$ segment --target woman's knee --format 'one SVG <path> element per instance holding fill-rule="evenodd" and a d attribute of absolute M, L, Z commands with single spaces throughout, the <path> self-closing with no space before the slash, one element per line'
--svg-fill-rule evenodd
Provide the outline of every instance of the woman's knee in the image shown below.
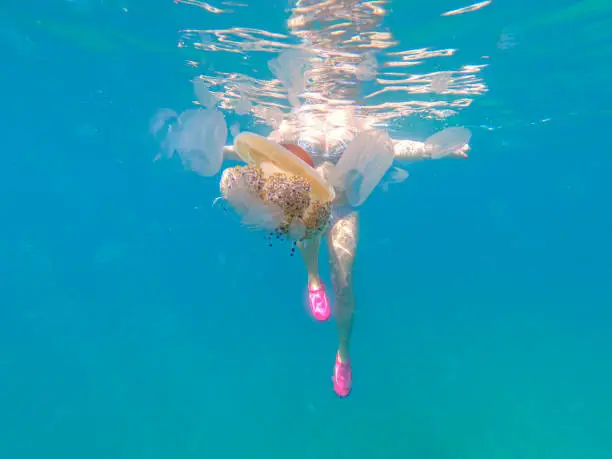
<path fill-rule="evenodd" d="M 352 267 L 344 268 L 336 268 L 332 266 L 331 275 L 332 285 L 334 290 L 334 294 L 336 298 L 347 297 L 352 295 L 353 286 L 352 277 Z"/>

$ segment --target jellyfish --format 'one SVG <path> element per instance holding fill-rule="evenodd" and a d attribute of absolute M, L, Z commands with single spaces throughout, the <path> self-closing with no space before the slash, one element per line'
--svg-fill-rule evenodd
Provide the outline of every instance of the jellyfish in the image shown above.
<path fill-rule="evenodd" d="M 430 152 L 432 159 L 438 159 L 456 152 L 463 147 L 468 144 L 471 137 L 471 132 L 469 129 L 462 127 L 449 127 L 431 136 L 425 140 L 425 148 Z"/>
<path fill-rule="evenodd" d="M 200 104 L 205 108 L 211 108 L 215 106 L 217 101 L 214 95 L 210 92 L 209 87 L 204 80 L 198 79 L 193 82 L 195 96 Z"/>
<path fill-rule="evenodd" d="M 234 122 L 230 128 L 230 132 L 233 137 L 236 137 L 240 132 L 240 126 L 238 122 Z"/>
<path fill-rule="evenodd" d="M 444 73 L 439 73 L 433 76 L 431 82 L 431 88 L 434 92 L 439 94 L 447 90 L 448 90 L 451 80 L 451 74 L 448 72 L 442 72 Z"/>
<path fill-rule="evenodd" d="M 227 168 L 223 173 L 220 184 L 221 195 L 241 219 L 242 224 L 253 229 L 264 229 L 280 238 L 298 241 L 310 239 L 325 230 L 331 217 L 331 203 L 334 197 L 333 189 L 318 174 L 314 168 L 287 149 L 261 136 L 251 133 L 241 133 L 234 140 L 235 151 L 248 165 Z"/>
<path fill-rule="evenodd" d="M 165 109 L 159 109 L 151 119 L 150 121 L 149 130 L 153 136 L 157 136 L 160 132 L 165 127 L 166 133 L 169 128 L 169 124 L 179 116 L 173 109 L 163 108 Z"/>
<path fill-rule="evenodd" d="M 358 80 L 363 81 L 368 81 L 372 80 L 376 77 L 378 68 L 378 63 L 374 55 L 368 53 L 363 60 L 356 68 L 356 76 Z"/>
<path fill-rule="evenodd" d="M 393 167 L 381 183 L 381 187 L 384 192 L 387 192 L 389 188 L 389 185 L 401 183 L 407 179 L 409 175 L 408 171 L 405 170 L 398 167 Z"/>
<path fill-rule="evenodd" d="M 189 169 L 203 176 L 212 176 L 218 173 L 222 165 L 223 159 L 223 149 L 227 139 L 228 131 L 224 116 L 214 108 L 206 109 L 192 109 L 184 112 L 176 119 L 176 123 L 172 125 L 164 142 L 164 146 L 168 156 L 172 156 L 174 152 L 178 153 L 184 166 Z"/>
<path fill-rule="evenodd" d="M 348 146 L 330 175 L 330 182 L 339 189 L 343 190 L 348 201 L 354 207 L 362 205 L 392 165 L 394 159 L 393 142 L 387 133 L 379 130 L 370 130 L 359 133 Z"/>
<path fill-rule="evenodd" d="M 287 90 L 289 102 L 294 106 L 300 106 L 298 96 L 305 91 L 306 79 L 306 69 L 309 59 L 309 55 L 306 51 L 300 50 L 288 50 L 280 53 L 278 57 L 272 60 L 268 64 L 269 68 L 272 72 L 281 82 Z"/>

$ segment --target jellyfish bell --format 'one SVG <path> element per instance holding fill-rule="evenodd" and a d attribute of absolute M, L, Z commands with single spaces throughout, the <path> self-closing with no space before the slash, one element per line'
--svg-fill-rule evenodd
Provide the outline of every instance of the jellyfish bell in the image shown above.
<path fill-rule="evenodd" d="M 351 206 L 357 207 L 363 204 L 383 178 L 392 165 L 394 159 L 393 142 L 386 132 L 372 129 L 358 134 L 348 146 L 335 167 L 330 173 L 330 181 L 346 198 Z"/>
<path fill-rule="evenodd" d="M 256 228 L 265 229 L 292 240 L 307 240 L 322 232 L 327 227 L 331 214 L 331 204 L 334 198 L 334 190 L 316 171 L 312 165 L 308 163 L 308 155 L 294 147 L 290 150 L 263 137 L 252 133 L 241 133 L 235 138 L 234 145 L 236 153 L 248 165 L 229 168 L 224 171 L 220 185 L 221 193 L 228 203 L 241 217 L 243 224 Z"/>
<path fill-rule="evenodd" d="M 165 156 L 171 157 L 177 153 L 186 169 L 191 170 L 203 176 L 215 176 L 221 168 L 223 160 L 223 151 L 227 135 L 227 127 L 225 119 L 222 113 L 214 108 L 201 109 L 201 108 L 187 110 L 176 117 L 166 130 L 165 137 L 162 144 Z M 173 112 L 161 113 L 161 118 L 156 119 L 156 124 L 151 128 L 159 130 L 164 123 L 173 116 Z"/>
<path fill-rule="evenodd" d="M 263 163 L 270 163 L 282 170 L 284 174 L 299 176 L 304 178 L 312 187 L 311 193 L 314 199 L 323 202 L 329 202 L 333 201 L 334 195 L 334 190 L 326 181 L 322 179 L 315 169 L 298 156 L 279 144 L 276 144 L 261 136 L 253 133 L 243 132 L 236 137 L 234 141 L 235 150 L 239 157 L 244 161 L 251 164 L 261 165 Z"/>
<path fill-rule="evenodd" d="M 428 137 L 425 141 L 425 147 L 433 159 L 437 159 L 454 154 L 461 157 L 467 157 L 466 150 L 472 135 L 471 131 L 469 129 L 462 127 L 449 127 Z"/>

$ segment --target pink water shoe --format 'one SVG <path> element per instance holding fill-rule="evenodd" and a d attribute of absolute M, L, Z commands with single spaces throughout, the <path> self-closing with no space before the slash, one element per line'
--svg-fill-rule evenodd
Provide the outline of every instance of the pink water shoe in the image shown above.
<path fill-rule="evenodd" d="M 331 310 L 328 298 L 325 291 L 325 286 L 321 283 L 318 287 L 314 288 L 315 287 L 308 286 L 309 294 L 309 303 L 311 311 L 315 319 L 320 321 L 324 321 L 328 320 L 331 314 Z"/>
<path fill-rule="evenodd" d="M 346 362 L 341 361 L 338 353 L 336 356 L 336 360 L 334 369 L 334 373 L 332 377 L 333 386 L 334 390 L 338 396 L 342 397 L 346 397 L 350 394 L 352 386 L 352 372 L 349 360 Z"/>

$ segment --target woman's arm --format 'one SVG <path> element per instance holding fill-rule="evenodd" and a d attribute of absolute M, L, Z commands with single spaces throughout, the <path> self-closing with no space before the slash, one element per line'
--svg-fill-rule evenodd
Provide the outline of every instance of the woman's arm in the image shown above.
<path fill-rule="evenodd" d="M 230 146 L 225 146 L 223 150 L 223 161 L 242 161 L 242 160 L 237 154 L 233 145 L 228 145 Z"/>
<path fill-rule="evenodd" d="M 432 159 L 431 151 L 427 148 L 424 142 L 408 140 L 393 140 L 395 160 L 400 163 L 428 159 Z M 223 155 L 224 153 L 223 161 L 243 161 L 236 153 L 233 145 L 224 146 Z M 471 147 L 467 144 L 446 156 L 448 157 L 461 158 L 465 159 L 468 157 L 467 153 Z"/>
<path fill-rule="evenodd" d="M 422 160 L 427 159 L 432 159 L 432 152 L 423 142 L 408 140 L 393 140 L 395 160 L 399 162 L 405 162 Z M 470 148 L 468 143 L 446 157 L 462 158 L 465 159 L 468 157 L 467 153 Z"/>

